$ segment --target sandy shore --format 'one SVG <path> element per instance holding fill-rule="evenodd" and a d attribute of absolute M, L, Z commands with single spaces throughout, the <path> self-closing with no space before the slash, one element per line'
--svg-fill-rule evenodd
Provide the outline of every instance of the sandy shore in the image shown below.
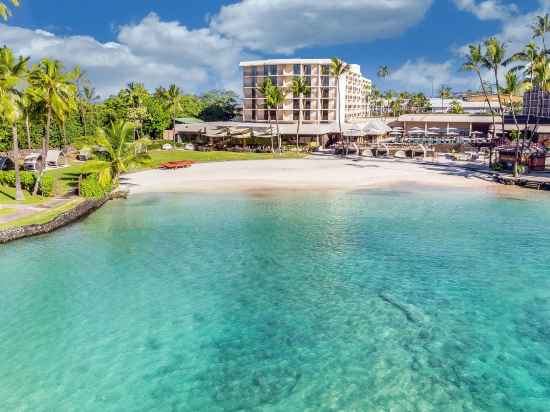
<path fill-rule="evenodd" d="M 373 159 L 355 160 L 334 158 L 313 157 L 305 159 L 283 160 L 235 161 L 197 164 L 188 169 L 168 171 L 152 170 L 132 174 L 125 177 L 122 185 L 133 194 L 145 193 L 192 192 L 225 192 L 265 190 L 333 190 L 348 191 L 410 183 L 433 186 L 461 188 L 495 188 L 496 184 L 488 180 L 479 174 L 448 166 L 435 166 L 387 160 L 377 160 Z"/>

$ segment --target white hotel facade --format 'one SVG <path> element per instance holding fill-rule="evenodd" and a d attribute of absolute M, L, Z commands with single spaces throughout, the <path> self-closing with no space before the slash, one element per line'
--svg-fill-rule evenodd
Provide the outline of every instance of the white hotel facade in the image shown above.
<path fill-rule="evenodd" d="M 340 78 L 339 106 L 337 102 L 337 78 L 330 72 L 331 59 L 277 59 L 269 60 L 243 62 L 239 64 L 243 69 L 243 122 L 266 122 L 268 118 L 264 97 L 258 90 L 264 79 L 270 78 L 273 84 L 287 90 L 287 100 L 280 108 L 271 111 L 271 120 L 277 119 L 282 123 L 294 123 L 298 121 L 300 104 L 299 96 L 293 96 L 290 90 L 293 79 L 301 76 L 311 88 L 310 95 L 302 97 L 302 119 L 304 123 L 336 123 L 340 118 L 342 122 L 351 122 L 369 117 L 369 106 L 368 101 L 372 85 L 371 81 L 362 76 L 359 65 L 349 64 L 350 70 Z"/>

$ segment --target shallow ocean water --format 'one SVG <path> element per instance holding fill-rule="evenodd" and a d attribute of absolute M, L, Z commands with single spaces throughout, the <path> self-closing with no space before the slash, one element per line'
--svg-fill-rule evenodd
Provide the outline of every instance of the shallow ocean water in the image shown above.
<path fill-rule="evenodd" d="M 360 193 L 302 194 L 147 195 L 114 202 L 78 224 L 49 235 L 0 246 L 0 411 L 549 411 L 550 400 L 550 195 L 527 200 L 498 198 L 484 193 L 404 188 L 400 190 L 374 190 Z"/>

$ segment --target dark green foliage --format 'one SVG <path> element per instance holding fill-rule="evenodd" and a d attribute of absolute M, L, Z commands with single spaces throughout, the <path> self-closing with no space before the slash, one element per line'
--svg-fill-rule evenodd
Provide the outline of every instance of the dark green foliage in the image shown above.
<path fill-rule="evenodd" d="M 214 90 L 204 94 L 201 98 L 204 107 L 200 114 L 200 118 L 205 121 L 228 121 L 235 117 L 235 113 L 238 97 L 233 91 Z"/>
<path fill-rule="evenodd" d="M 79 188 L 79 192 L 80 196 L 87 198 L 102 198 L 106 196 L 111 190 L 110 186 L 106 187 L 102 186 L 99 182 L 96 175 L 93 174 L 86 177 L 81 180 Z"/>
<path fill-rule="evenodd" d="M 28 192 L 32 191 L 35 184 L 37 178 L 36 174 L 31 172 L 21 171 L 20 173 L 21 183 L 22 189 L 28 191 Z M 42 178 L 39 189 L 39 193 L 43 196 L 52 196 L 54 192 L 54 186 L 55 182 L 53 177 L 46 175 Z M 0 184 L 4 184 L 10 187 L 15 187 L 15 171 L 0 171 Z"/>

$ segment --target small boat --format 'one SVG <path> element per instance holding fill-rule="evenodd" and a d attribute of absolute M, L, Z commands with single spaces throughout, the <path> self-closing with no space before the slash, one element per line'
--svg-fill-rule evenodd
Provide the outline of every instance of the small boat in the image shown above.
<path fill-rule="evenodd" d="M 160 165 L 160 169 L 169 170 L 188 168 L 192 166 L 195 162 L 193 161 L 187 160 L 183 160 L 185 161 L 175 161 L 164 163 Z"/>

